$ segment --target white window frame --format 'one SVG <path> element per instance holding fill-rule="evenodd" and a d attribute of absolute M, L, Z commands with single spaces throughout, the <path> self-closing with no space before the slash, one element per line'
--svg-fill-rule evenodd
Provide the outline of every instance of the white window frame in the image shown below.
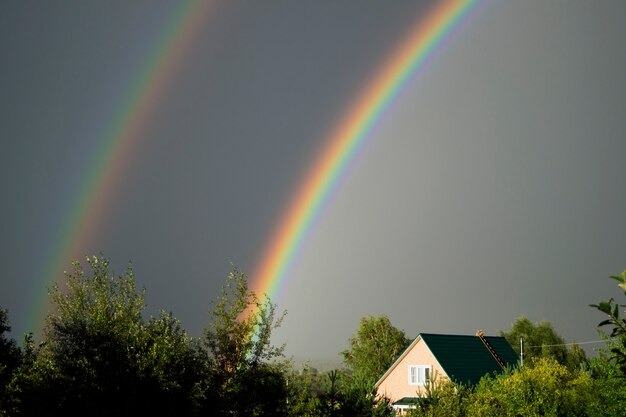
<path fill-rule="evenodd" d="M 431 381 L 432 377 L 432 366 L 426 365 L 408 365 L 408 384 L 415 386 L 423 386 L 427 384 Z"/>

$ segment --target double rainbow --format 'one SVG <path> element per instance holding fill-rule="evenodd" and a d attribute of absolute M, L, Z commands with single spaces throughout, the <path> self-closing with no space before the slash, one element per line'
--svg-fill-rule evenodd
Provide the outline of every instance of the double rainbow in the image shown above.
<path fill-rule="evenodd" d="M 399 47 L 384 64 L 327 140 L 328 144 L 312 168 L 286 212 L 286 216 L 271 239 L 257 269 L 252 275 L 251 288 L 261 295 L 266 294 L 273 300 L 284 283 L 298 251 L 320 212 L 346 169 L 384 112 L 440 43 L 473 7 L 478 0 L 445 0 L 436 5 L 425 17 L 420 19 Z M 94 234 L 119 181 L 138 146 L 154 110 L 174 73 L 183 60 L 186 51 L 205 22 L 213 3 L 207 0 L 195 0 L 181 3 L 169 25 L 164 29 L 133 84 L 135 86 L 121 102 L 118 114 L 111 122 L 109 130 L 103 134 L 102 146 L 90 172 L 86 175 L 70 212 L 64 221 L 63 233 L 48 262 L 44 274 L 47 283 L 59 276 L 63 266 Z M 38 328 L 37 323 L 44 317 L 43 311 L 47 305 L 44 287 L 35 297 L 32 313 L 28 320 L 28 330 Z"/>

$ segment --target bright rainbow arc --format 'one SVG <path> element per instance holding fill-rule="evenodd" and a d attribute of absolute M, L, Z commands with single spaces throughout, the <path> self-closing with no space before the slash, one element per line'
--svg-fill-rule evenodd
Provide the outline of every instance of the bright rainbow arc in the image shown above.
<path fill-rule="evenodd" d="M 366 140 L 368 135 L 401 90 L 442 40 L 470 10 L 477 0 L 454 0 L 445 2 L 437 7 L 418 25 L 379 73 L 343 121 L 328 139 L 329 144 L 317 161 L 287 212 L 287 216 L 281 224 L 261 262 L 252 286 L 257 292 L 275 298 L 295 257 L 314 221 L 356 153 Z M 119 181 L 141 140 L 148 121 L 185 53 L 203 23 L 213 2 L 198 0 L 183 3 L 146 60 L 130 91 L 106 133 L 91 169 L 83 181 L 72 210 L 63 224 L 60 240 L 46 265 L 44 276 L 48 282 L 54 282 L 65 264 L 95 233 Z M 35 295 L 33 315 L 27 319 L 29 330 L 38 328 L 37 323 L 44 318 L 43 311 L 47 305 L 45 287 Z"/>
<path fill-rule="evenodd" d="M 453 0 L 444 2 L 436 7 L 424 18 L 420 20 L 414 29 L 377 74 L 366 90 L 356 101 L 347 115 L 329 137 L 327 147 L 315 163 L 288 209 L 287 214 L 270 243 L 269 248 L 261 258 L 260 266 L 252 276 L 253 280 L 251 287 L 256 293 L 268 296 L 271 300 L 275 301 L 300 248 L 319 214 L 355 155 L 365 142 L 371 132 L 386 110 L 435 49 L 477 2 L 477 0 Z"/>
<path fill-rule="evenodd" d="M 192 0 L 181 3 L 162 32 L 134 80 L 131 89 L 120 104 L 120 109 L 102 136 L 101 145 L 95 155 L 91 170 L 87 173 L 81 185 L 71 211 L 66 218 L 61 229 L 61 236 L 45 267 L 44 276 L 48 283 L 54 283 L 60 277 L 60 273 L 77 251 L 81 250 L 97 231 L 106 211 L 110 206 L 116 188 L 130 163 L 148 125 L 148 121 L 158 104 L 160 98 L 166 91 L 170 80 L 183 61 L 187 51 L 204 23 L 214 2 L 202 0 Z M 27 319 L 27 331 L 40 328 L 48 305 L 46 287 L 40 286 L 33 302 L 32 316 Z"/>

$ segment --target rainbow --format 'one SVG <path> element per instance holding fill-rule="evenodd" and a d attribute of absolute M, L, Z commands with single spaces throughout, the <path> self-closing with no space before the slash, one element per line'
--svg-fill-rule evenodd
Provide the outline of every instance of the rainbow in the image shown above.
<path fill-rule="evenodd" d="M 60 236 L 46 264 L 43 275 L 47 283 L 55 283 L 68 259 L 74 259 L 96 233 L 116 189 L 144 135 L 149 119 L 157 106 L 160 98 L 166 91 L 170 80 L 182 62 L 198 32 L 206 21 L 213 2 L 202 0 L 181 2 L 164 28 L 133 81 L 131 90 L 123 97 L 117 113 L 101 136 L 99 150 L 94 154 L 95 158 L 81 183 L 71 210 L 64 220 Z M 46 286 L 42 284 L 34 298 L 32 314 L 27 320 L 27 331 L 40 328 L 45 315 L 44 311 L 48 306 Z"/>
<path fill-rule="evenodd" d="M 287 211 L 252 277 L 251 287 L 257 294 L 266 295 L 272 300 L 276 300 L 301 246 L 314 224 L 316 219 L 357 152 L 364 144 L 370 133 L 397 96 L 442 41 L 472 9 L 478 0 L 453 0 L 440 2 L 427 15 L 420 20 L 398 48 L 384 64 L 362 94 L 350 108 L 347 115 L 326 140 L 328 144 L 315 162 Z"/>

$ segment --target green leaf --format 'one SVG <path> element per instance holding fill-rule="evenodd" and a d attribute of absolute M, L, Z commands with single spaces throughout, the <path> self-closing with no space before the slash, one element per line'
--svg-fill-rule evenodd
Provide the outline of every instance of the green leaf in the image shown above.
<path fill-rule="evenodd" d="M 611 307 L 613 300 L 612 298 L 608 301 L 601 302 L 597 305 L 591 305 L 591 306 L 596 308 L 602 312 L 608 315 L 612 314 L 611 313 Z"/>

